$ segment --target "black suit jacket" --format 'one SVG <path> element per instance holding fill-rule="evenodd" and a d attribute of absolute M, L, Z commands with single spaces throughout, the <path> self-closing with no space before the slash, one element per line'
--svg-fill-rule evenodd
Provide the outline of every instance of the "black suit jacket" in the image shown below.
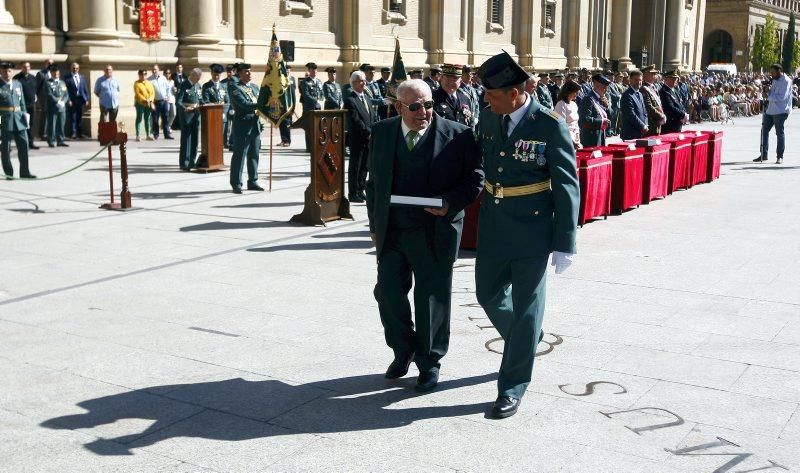
<path fill-rule="evenodd" d="M 13 80 L 17 80 L 21 84 L 26 104 L 29 111 L 32 110 L 36 99 L 38 83 L 36 76 L 33 74 L 24 74 L 20 72 L 13 77 Z"/>
<path fill-rule="evenodd" d="M 643 130 L 648 124 L 648 115 L 644 103 L 644 99 L 640 90 L 638 97 L 634 88 L 630 87 L 621 95 L 621 108 L 620 119 L 622 124 L 621 129 L 621 138 L 624 140 L 643 138 L 644 134 Z"/>
<path fill-rule="evenodd" d="M 484 175 L 481 165 L 480 151 L 475 141 L 473 131 L 469 127 L 438 117 L 434 113 L 430 127 L 425 133 L 433 133 L 434 144 L 428 184 L 432 195 L 441 196 L 448 204 L 448 214 L 432 220 L 434 228 L 428 228 L 433 237 L 434 252 L 437 256 L 448 258 L 452 263 L 456 258 L 463 224 L 464 208 L 476 199 L 482 189 Z M 398 146 L 406 146 L 401 138 L 401 117 L 397 116 L 378 122 L 374 127 L 369 149 L 368 166 L 370 171 L 366 189 L 370 232 L 376 235 L 377 256 L 380 260 L 388 229 L 390 196 L 392 192 L 394 165 Z"/>
<path fill-rule="evenodd" d="M 355 91 L 350 90 L 348 95 L 344 101 L 344 108 L 348 111 L 347 115 L 348 119 L 348 135 L 351 143 L 356 145 L 366 143 L 370 138 L 372 125 L 377 121 L 371 106 L 366 108 L 363 103 L 358 97 Z M 365 98 L 369 104 L 370 97 L 366 93 L 365 88 Z"/>
<path fill-rule="evenodd" d="M 83 105 L 89 102 L 90 97 L 88 87 L 85 76 L 79 73 L 80 80 L 78 85 L 75 84 L 74 76 L 69 72 L 64 79 L 66 84 L 69 96 L 69 100 L 75 105 Z"/>

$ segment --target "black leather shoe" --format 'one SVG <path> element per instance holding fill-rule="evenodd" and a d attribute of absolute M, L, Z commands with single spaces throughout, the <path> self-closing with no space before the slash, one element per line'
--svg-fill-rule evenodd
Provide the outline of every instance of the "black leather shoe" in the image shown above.
<path fill-rule="evenodd" d="M 61 142 L 63 143 L 58 143 L 57 146 L 62 147 L 68 147 L 69 145 L 65 143 Z"/>
<path fill-rule="evenodd" d="M 24 179 L 35 179 L 36 177 L 36 175 L 28 174 L 26 175 L 21 175 L 20 177 Z"/>
<path fill-rule="evenodd" d="M 542 330 L 538 339 L 538 340 L 537 344 L 541 342 L 543 339 L 544 332 Z"/>
<path fill-rule="evenodd" d="M 495 419 L 500 419 L 509 417 L 513 415 L 517 412 L 521 400 L 506 396 L 499 396 L 492 407 L 491 413 L 491 417 Z"/>
<path fill-rule="evenodd" d="M 362 191 L 357 194 L 358 198 L 362 201 L 366 201 L 367 197 L 364 191 Z"/>
<path fill-rule="evenodd" d="M 168 140 L 172 140 L 174 139 L 171 135 L 169 136 L 165 136 L 164 140 L 165 139 Z"/>
<path fill-rule="evenodd" d="M 352 203 L 362 203 L 365 201 L 361 197 L 356 195 L 357 196 L 351 196 L 347 199 Z"/>
<path fill-rule="evenodd" d="M 48 147 L 53 148 L 55 148 L 55 144 L 52 144 L 48 143 Z"/>
<path fill-rule="evenodd" d="M 758 157 L 754 159 L 753 162 L 763 162 L 767 160 L 766 158 Z"/>
<path fill-rule="evenodd" d="M 247 186 L 247 190 L 254 191 L 264 191 L 265 189 L 257 184 L 248 184 Z"/>
<path fill-rule="evenodd" d="M 395 358 L 388 368 L 385 374 L 385 378 L 390 379 L 397 379 L 405 376 L 408 372 L 410 364 L 413 359 L 413 353 L 407 357 L 401 358 Z"/>
<path fill-rule="evenodd" d="M 240 188 L 234 188 L 232 189 L 233 193 L 238 194 L 242 194 L 242 189 Z"/>
<path fill-rule="evenodd" d="M 417 382 L 414 388 L 415 391 L 421 393 L 432 391 L 437 386 L 439 377 L 439 371 L 436 367 L 432 369 L 420 372 L 418 377 Z"/>

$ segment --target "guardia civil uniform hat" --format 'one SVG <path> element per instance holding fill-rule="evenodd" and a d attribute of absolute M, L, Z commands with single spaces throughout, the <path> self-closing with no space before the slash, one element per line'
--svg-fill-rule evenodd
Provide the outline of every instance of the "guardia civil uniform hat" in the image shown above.
<path fill-rule="evenodd" d="M 526 82 L 530 75 L 506 52 L 504 51 L 485 61 L 480 67 L 477 74 L 485 88 L 489 90 L 517 86 Z"/>
<path fill-rule="evenodd" d="M 463 70 L 463 65 L 457 64 L 443 64 L 441 71 L 443 75 L 448 76 L 461 77 Z"/>
<path fill-rule="evenodd" d="M 562 73 L 560 72 L 558 72 L 554 74 L 554 77 L 558 79 L 562 79 L 566 76 Z"/>
<path fill-rule="evenodd" d="M 241 71 L 245 70 L 250 69 L 252 68 L 251 64 L 242 62 L 237 64 L 237 71 Z"/>
<path fill-rule="evenodd" d="M 0 69 L 10 69 L 14 67 L 14 64 L 10 62 L 6 61 L 0 61 Z"/>
<path fill-rule="evenodd" d="M 680 76 L 680 74 L 678 70 L 671 70 L 667 72 L 666 72 L 663 77 L 666 78 L 679 78 Z"/>
<path fill-rule="evenodd" d="M 472 74 L 473 72 L 472 66 L 466 65 L 464 67 L 463 65 L 462 72 L 464 74 Z"/>
<path fill-rule="evenodd" d="M 549 78 L 550 74 L 546 72 L 542 72 L 537 75 L 541 78 L 545 78 L 545 77 Z"/>
<path fill-rule="evenodd" d="M 577 72 L 571 71 L 566 74 L 567 78 L 577 78 L 578 75 Z"/>
<path fill-rule="evenodd" d="M 58 65 L 54 64 L 51 64 L 48 68 L 48 70 L 52 72 L 60 70 Z"/>
<path fill-rule="evenodd" d="M 370 71 L 374 71 L 375 69 L 375 67 L 370 64 L 366 63 L 363 63 L 359 68 L 360 71 L 365 72 Z"/>
<path fill-rule="evenodd" d="M 381 70 L 381 72 L 391 72 L 391 68 L 389 67 L 382 67 Z"/>
<path fill-rule="evenodd" d="M 225 68 L 226 71 L 231 72 L 235 70 L 236 68 L 234 64 L 227 64 Z"/>
<path fill-rule="evenodd" d="M 329 67 L 325 69 L 325 72 L 330 73 L 336 73 L 336 69 L 333 67 Z"/>
<path fill-rule="evenodd" d="M 608 86 L 611 82 L 605 75 L 601 74 L 596 74 L 592 76 L 592 80 L 601 84 L 601 85 Z"/>
<path fill-rule="evenodd" d="M 314 69 L 314 70 L 318 69 L 318 67 L 316 63 L 312 62 L 308 62 L 305 67 L 308 69 Z"/>
<path fill-rule="evenodd" d="M 222 73 L 225 69 L 222 65 L 218 64 L 214 63 L 216 64 L 211 64 L 210 67 L 211 72 L 216 73 Z"/>

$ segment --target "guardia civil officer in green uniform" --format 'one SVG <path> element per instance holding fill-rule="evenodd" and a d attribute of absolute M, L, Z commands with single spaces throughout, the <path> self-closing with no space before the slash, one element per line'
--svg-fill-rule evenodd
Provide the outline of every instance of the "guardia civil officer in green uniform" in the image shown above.
<path fill-rule="evenodd" d="M 232 148 L 231 137 L 231 128 L 233 120 L 233 116 L 234 112 L 233 107 L 228 106 L 223 128 L 224 141 L 223 142 L 225 147 L 230 150 Z M 239 80 L 236 74 L 236 66 L 233 64 L 229 64 L 225 67 L 226 73 L 226 78 L 222 79 L 220 82 L 228 97 L 228 104 L 230 101 L 230 93 L 229 84 Z"/>
<path fill-rule="evenodd" d="M 222 129 L 223 143 L 227 144 L 227 135 L 226 131 L 229 127 L 228 120 L 228 116 L 230 108 L 230 101 L 226 85 L 220 80 L 222 72 L 226 70 L 219 64 L 212 64 L 210 67 L 211 75 L 211 79 L 202 85 L 202 102 L 205 104 L 219 104 L 223 105 L 222 116 L 223 125 Z"/>
<path fill-rule="evenodd" d="M 188 80 L 183 81 L 179 86 L 181 91 L 178 96 L 176 105 L 181 112 L 178 116 L 181 122 L 180 128 L 181 132 L 179 156 L 179 167 L 186 172 L 195 167 L 197 154 L 200 119 L 200 107 L 203 103 L 201 86 L 199 82 L 202 75 L 202 69 L 196 68 L 190 72 Z"/>
<path fill-rule="evenodd" d="M 257 184 L 258 174 L 257 176 L 260 146 L 260 134 L 263 128 L 256 111 L 257 102 L 260 88 L 251 82 L 252 76 L 250 63 L 238 63 L 239 80 L 235 83 L 229 83 L 231 105 L 235 111 L 232 128 L 233 140 L 233 153 L 230 169 L 230 184 L 234 193 L 242 194 L 242 178 L 244 162 L 246 158 L 248 175 L 247 190 L 264 191 L 262 187 Z"/>
<path fill-rule="evenodd" d="M 46 110 L 48 129 L 49 127 L 47 139 L 49 147 L 61 146 L 66 147 L 64 130 L 66 115 L 66 104 L 69 100 L 69 97 L 66 84 L 60 77 L 60 72 L 57 65 L 54 64 L 50 66 L 50 79 L 47 80 L 46 87 L 47 101 L 45 107 Z"/>
<path fill-rule="evenodd" d="M 549 83 L 549 73 L 539 73 L 539 81 L 536 90 L 537 97 L 540 104 L 548 108 L 554 108 L 554 103 L 553 98 L 550 92 Z"/>
<path fill-rule="evenodd" d="M 324 110 L 330 110 L 341 109 L 343 105 L 343 98 L 341 86 L 336 81 L 336 69 L 333 67 L 329 67 L 325 70 L 328 75 L 328 80 L 323 85 L 323 94 L 325 98 L 324 105 Z"/>
<path fill-rule="evenodd" d="M 544 309 L 547 263 L 551 251 L 557 274 L 567 268 L 575 248 L 579 195 L 574 147 L 565 123 L 557 113 L 541 106 L 523 90 L 528 74 L 504 51 L 488 60 L 479 68 L 478 75 L 486 89 L 484 100 L 491 106 L 482 111 L 476 132 L 483 158 L 486 181 L 480 209 L 476 267 L 476 296 L 505 343 L 498 379 L 498 396 L 490 413 L 493 418 L 503 418 L 515 414 L 531 378 L 537 344 L 540 339 Z"/>
<path fill-rule="evenodd" d="M 611 122 L 610 117 L 609 105 L 606 95 L 610 80 L 601 74 L 597 74 L 592 77 L 592 87 L 591 92 L 587 93 L 579 102 L 579 118 L 580 140 L 583 147 L 592 147 L 605 145 L 606 131 L 610 126 Z"/>
<path fill-rule="evenodd" d="M 0 65 L 0 156 L 4 173 L 9 180 L 13 174 L 13 166 L 11 160 L 11 139 L 15 142 L 20 163 L 20 178 L 36 178 L 30 173 L 28 161 L 28 143 L 27 130 L 29 126 L 26 120 L 26 106 L 22 86 L 17 80 L 13 80 L 11 72 L 13 64 L 2 61 Z"/>
<path fill-rule="evenodd" d="M 309 112 L 321 109 L 320 101 L 324 98 L 322 90 L 322 82 L 316 76 L 318 65 L 313 62 L 306 63 L 307 73 L 307 77 L 301 80 L 300 85 L 300 97 L 303 108 L 303 115 Z M 311 152 L 311 146 L 312 132 L 306 131 L 305 136 L 306 152 Z M 311 120 L 308 118 L 306 124 Z"/>

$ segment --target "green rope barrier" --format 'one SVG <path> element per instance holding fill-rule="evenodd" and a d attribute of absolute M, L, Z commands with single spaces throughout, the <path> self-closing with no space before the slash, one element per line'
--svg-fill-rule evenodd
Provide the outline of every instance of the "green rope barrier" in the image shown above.
<path fill-rule="evenodd" d="M 54 178 L 62 176 L 78 169 L 87 164 L 91 161 L 97 158 L 101 153 L 109 148 L 114 143 L 110 143 L 102 147 L 96 154 L 92 156 L 75 166 L 67 170 L 60 173 L 49 176 L 44 177 L 28 178 L 19 178 L 12 176 L 8 175 L 4 175 L 7 180 L 17 180 L 32 181 L 45 180 Z"/>

